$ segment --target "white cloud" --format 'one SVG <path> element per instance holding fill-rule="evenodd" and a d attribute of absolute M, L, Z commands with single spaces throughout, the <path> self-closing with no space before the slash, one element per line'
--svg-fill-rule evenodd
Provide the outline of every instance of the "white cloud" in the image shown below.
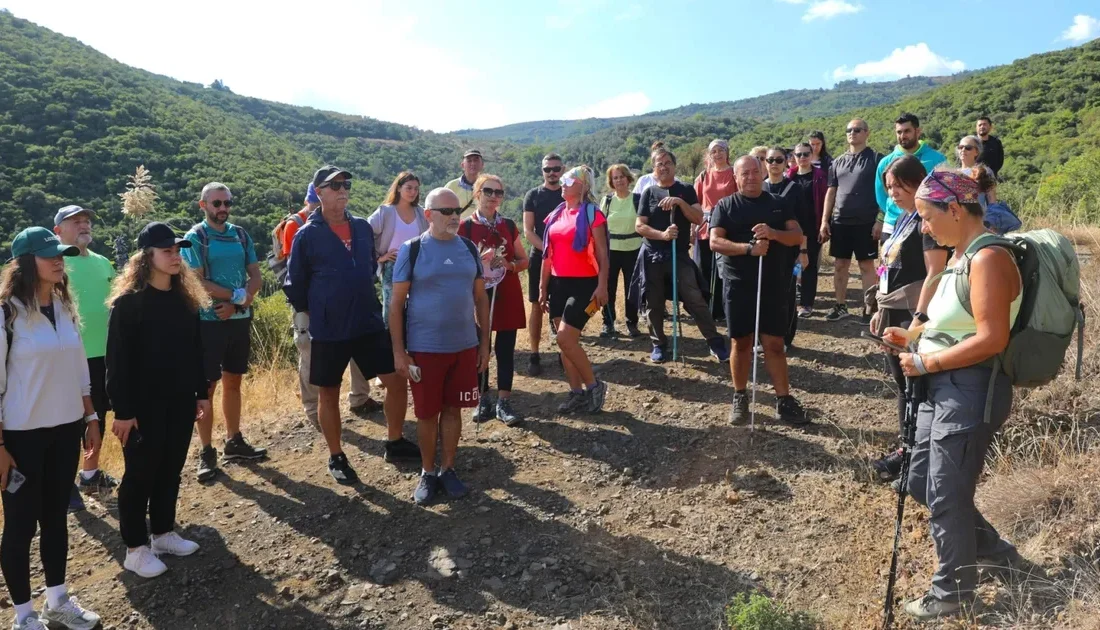
<path fill-rule="evenodd" d="M 1081 43 L 1100 37 L 1100 19 L 1088 15 L 1080 14 L 1075 16 L 1073 24 L 1062 33 L 1061 39 L 1063 40 Z"/>
<path fill-rule="evenodd" d="M 633 21 L 638 19 L 643 16 L 644 11 L 641 5 L 637 4 L 631 4 L 622 12 L 615 16 L 614 20 L 618 22 L 627 21 Z"/>
<path fill-rule="evenodd" d="M 842 0 L 820 0 L 812 3 L 807 9 L 802 18 L 803 21 L 808 22 L 820 19 L 831 19 L 840 15 L 857 13 L 863 10 L 862 5 L 854 5 Z"/>
<path fill-rule="evenodd" d="M 578 108 L 570 112 L 568 117 L 571 119 L 606 118 L 635 115 L 643 113 L 649 108 L 651 102 L 649 97 L 643 92 L 629 92 L 612 97 L 584 107 Z"/>
<path fill-rule="evenodd" d="M 881 60 L 861 63 L 852 68 L 842 66 L 835 69 L 832 74 L 834 79 L 889 79 L 910 76 L 939 76 L 952 74 L 965 70 L 966 66 L 964 62 L 959 60 L 950 60 L 931 51 L 925 42 L 893 50 L 891 54 Z"/>

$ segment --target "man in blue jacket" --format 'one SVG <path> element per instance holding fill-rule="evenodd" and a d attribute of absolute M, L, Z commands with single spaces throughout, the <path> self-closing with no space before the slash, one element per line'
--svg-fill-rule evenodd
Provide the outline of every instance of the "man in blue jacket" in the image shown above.
<path fill-rule="evenodd" d="M 901 114 L 895 121 L 895 131 L 898 144 L 892 152 L 881 159 L 877 167 L 875 183 L 876 199 L 881 212 L 880 224 L 876 224 L 876 237 L 884 240 L 892 233 L 896 220 L 904 213 L 887 193 L 883 179 L 887 167 L 896 159 L 904 155 L 913 155 L 919 159 L 929 174 L 937 166 L 947 161 L 945 156 L 928 145 L 921 138 L 922 132 L 918 116 L 907 112 Z"/>
<path fill-rule="evenodd" d="M 346 485 L 357 483 L 358 479 L 342 450 L 339 399 L 343 374 L 353 358 L 367 380 L 377 375 L 386 388 L 384 407 L 388 432 L 387 451 L 400 450 L 406 459 L 420 460 L 419 448 L 401 436 L 407 402 L 406 381 L 395 373 L 392 346 L 374 284 L 377 266 L 373 231 L 366 219 L 352 216 L 346 209 L 351 187 L 352 173 L 334 166 L 324 166 L 314 174 L 313 184 L 322 205 L 295 234 L 288 262 L 288 274 L 283 289 L 295 312 L 309 313 L 309 331 L 312 341 L 312 357 L 309 379 L 311 384 L 318 387 L 318 419 L 330 453 L 329 472 L 338 483 Z"/>

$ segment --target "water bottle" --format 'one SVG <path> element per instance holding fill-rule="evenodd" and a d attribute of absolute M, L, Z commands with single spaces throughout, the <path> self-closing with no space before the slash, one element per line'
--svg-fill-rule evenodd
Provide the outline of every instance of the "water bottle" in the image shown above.
<path fill-rule="evenodd" d="M 800 262 L 796 262 L 793 271 L 793 275 L 800 280 L 802 272 L 802 266 Z"/>

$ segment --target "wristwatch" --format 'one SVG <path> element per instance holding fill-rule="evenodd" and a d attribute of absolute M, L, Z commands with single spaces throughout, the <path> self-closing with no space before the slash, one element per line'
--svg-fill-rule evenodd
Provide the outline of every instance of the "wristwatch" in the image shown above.
<path fill-rule="evenodd" d="M 928 322 L 930 318 L 923 312 L 918 311 L 913 314 L 916 319 L 923 324 Z"/>
<path fill-rule="evenodd" d="M 802 248 L 804 249 L 800 249 L 799 252 L 801 254 L 806 254 L 808 253 L 808 249 Z"/>

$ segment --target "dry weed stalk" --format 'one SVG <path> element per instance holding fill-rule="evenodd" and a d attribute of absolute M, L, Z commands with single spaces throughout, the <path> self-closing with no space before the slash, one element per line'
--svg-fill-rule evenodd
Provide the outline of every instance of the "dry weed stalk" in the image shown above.
<path fill-rule="evenodd" d="M 151 174 L 143 165 L 138 165 L 134 175 L 129 176 L 125 192 L 118 194 L 123 201 L 123 207 L 122 211 L 125 215 L 136 218 L 152 212 L 154 202 L 158 197 L 153 184 Z"/>

